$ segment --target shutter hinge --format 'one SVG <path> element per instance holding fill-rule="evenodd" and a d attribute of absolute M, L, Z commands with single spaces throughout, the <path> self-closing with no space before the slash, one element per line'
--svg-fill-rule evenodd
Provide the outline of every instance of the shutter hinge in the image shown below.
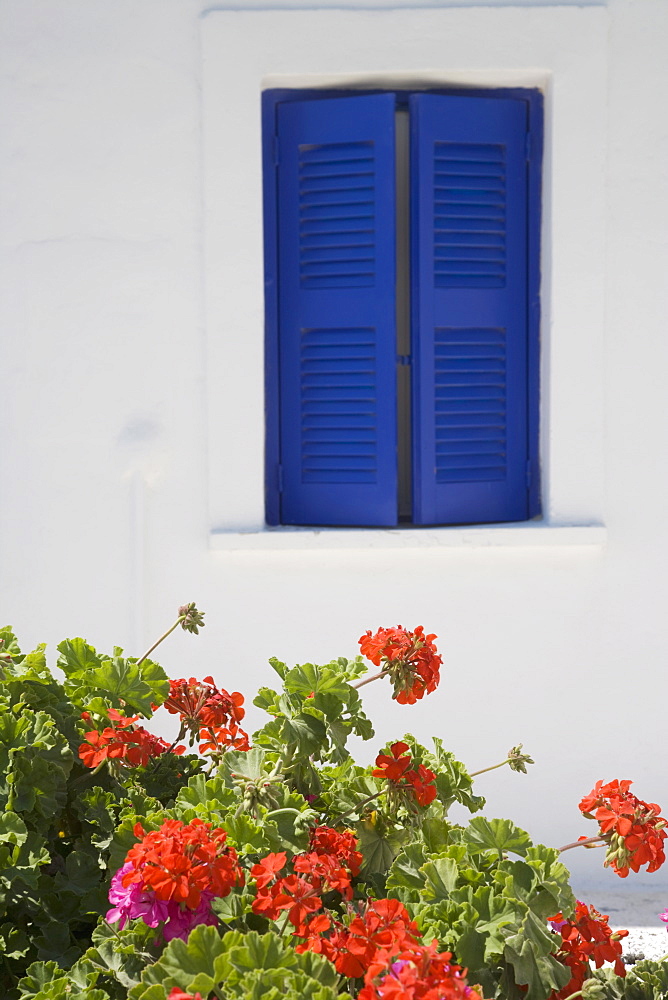
<path fill-rule="evenodd" d="M 527 132 L 525 136 L 525 157 L 527 161 L 531 161 L 532 149 L 531 133 Z"/>
<path fill-rule="evenodd" d="M 281 493 L 283 492 L 283 470 L 282 465 L 278 464 L 277 467 L 277 480 L 278 492 Z"/>
<path fill-rule="evenodd" d="M 279 138 L 277 134 L 272 137 L 272 151 L 273 163 L 276 168 L 279 164 Z"/>
<path fill-rule="evenodd" d="M 527 488 L 531 488 L 532 478 L 532 465 L 531 460 L 527 460 L 526 467 L 526 484 Z"/>
<path fill-rule="evenodd" d="M 404 366 L 409 366 L 412 360 L 410 355 L 397 355 L 397 364 Z"/>

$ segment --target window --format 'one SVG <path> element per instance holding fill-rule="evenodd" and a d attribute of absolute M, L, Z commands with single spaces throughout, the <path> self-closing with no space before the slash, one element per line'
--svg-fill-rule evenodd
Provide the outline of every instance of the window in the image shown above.
<path fill-rule="evenodd" d="M 525 520 L 538 513 L 538 252 L 542 103 L 538 91 L 366 92 L 269 91 L 264 94 L 267 408 L 266 481 L 267 520 L 269 524 L 375 526 L 458 524 Z"/>

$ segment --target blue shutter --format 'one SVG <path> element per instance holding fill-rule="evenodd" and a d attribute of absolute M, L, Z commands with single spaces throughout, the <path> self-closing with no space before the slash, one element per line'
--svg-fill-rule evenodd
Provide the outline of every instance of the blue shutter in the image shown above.
<path fill-rule="evenodd" d="M 281 523 L 324 525 L 391 525 L 397 521 L 395 265 L 394 96 L 381 95 L 286 102 L 278 105 L 278 217 L 280 432 L 282 478 Z"/>
<path fill-rule="evenodd" d="M 422 94 L 411 97 L 412 256 L 414 523 L 441 524 L 520 520 L 528 518 L 527 463 L 528 455 L 527 364 L 527 227 L 526 104 L 523 100 Z"/>

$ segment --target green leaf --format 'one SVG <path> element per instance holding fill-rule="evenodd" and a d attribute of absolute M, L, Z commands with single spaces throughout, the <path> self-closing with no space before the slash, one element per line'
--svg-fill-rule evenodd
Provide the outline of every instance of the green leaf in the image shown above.
<path fill-rule="evenodd" d="M 471 927 L 467 927 L 463 933 L 457 940 L 456 949 L 457 961 L 463 966 L 469 969 L 474 970 L 480 969 L 484 966 L 485 960 L 485 933 L 480 933 L 477 928 Z"/>
<path fill-rule="evenodd" d="M 105 921 L 101 921 L 92 933 L 93 947 L 85 952 L 83 959 L 105 970 L 126 989 L 138 984 L 148 961 L 151 964 L 155 957 L 155 948 L 153 944 L 156 934 L 155 929 L 149 928 L 140 921 L 134 921 L 132 925 L 119 932 Z"/>
<path fill-rule="evenodd" d="M 196 809 L 197 815 L 209 817 L 226 815 L 228 810 L 232 808 L 236 809 L 238 802 L 238 798 L 233 788 L 227 786 L 220 777 L 207 778 L 204 774 L 200 773 L 190 778 L 186 787 L 182 788 L 177 795 L 175 806 L 177 812 L 189 807 Z"/>
<path fill-rule="evenodd" d="M 98 886 L 101 881 L 103 874 L 96 859 L 89 854 L 81 850 L 74 850 L 67 856 L 65 864 L 66 871 L 65 875 L 59 873 L 56 877 L 55 883 L 59 890 L 66 890 L 81 896 Z"/>
<path fill-rule="evenodd" d="M 416 903 L 421 900 L 421 896 L 426 880 L 422 867 L 428 861 L 428 855 L 423 844 L 414 843 L 404 846 L 392 863 L 388 876 L 386 886 L 388 896 L 399 899 L 405 903 Z"/>
<path fill-rule="evenodd" d="M 485 801 L 484 797 L 472 794 L 473 780 L 464 765 L 455 758 L 454 754 L 445 750 L 440 739 L 433 737 L 434 752 L 430 753 L 420 746 L 419 760 L 436 773 L 436 782 L 438 797 L 446 812 L 455 801 L 459 802 L 471 812 L 475 812 L 484 807 Z M 413 744 L 417 743 L 412 736 L 408 735 L 406 741 Z"/>
<path fill-rule="evenodd" d="M 261 687 L 253 700 L 253 704 L 272 715 L 278 715 L 280 711 L 279 700 L 279 696 L 277 692 L 267 687 Z"/>
<path fill-rule="evenodd" d="M 215 964 L 218 957 L 225 954 L 226 948 L 217 929 L 211 926 L 197 925 L 190 934 L 187 943 L 177 938 L 170 941 L 158 962 L 145 970 L 142 981 L 148 984 L 161 983 L 167 988 L 177 987 L 188 992 L 200 991 L 206 996 L 218 982 Z"/>
<path fill-rule="evenodd" d="M 309 714 L 303 713 L 290 719 L 283 719 L 283 738 L 286 743 L 297 743 L 298 752 L 307 755 L 318 755 L 321 747 L 326 738 L 327 730 L 323 722 Z"/>
<path fill-rule="evenodd" d="M 239 751 L 228 751 L 224 756 L 222 772 L 229 787 L 234 787 L 236 778 L 250 782 L 255 782 L 266 774 L 265 763 L 266 755 L 264 750 L 254 746 L 250 751 L 245 752 Z"/>
<path fill-rule="evenodd" d="M 458 879 L 458 869 L 457 862 L 452 858 L 444 857 L 425 863 L 420 870 L 424 875 L 426 880 L 423 892 L 423 898 L 427 901 L 447 899 L 456 887 Z"/>
<path fill-rule="evenodd" d="M 275 658 L 270 658 L 268 662 L 279 676 L 284 679 L 288 671 L 286 664 L 282 662 Z"/>
<path fill-rule="evenodd" d="M 43 962 L 35 962 L 30 965 L 26 971 L 26 975 L 19 983 L 19 987 L 22 991 L 22 996 L 28 998 L 35 997 L 41 990 L 53 983 L 66 977 L 64 970 L 57 965 L 57 963 L 52 961 L 47 963 Z"/>
<path fill-rule="evenodd" d="M 297 965 L 297 959 L 294 950 L 288 947 L 277 934 L 271 932 L 261 935 L 256 932 L 252 932 L 244 936 L 243 946 L 235 949 L 230 956 L 233 965 L 238 971 L 247 972 L 258 969 L 268 969 L 289 968 Z"/>
<path fill-rule="evenodd" d="M 364 859 L 362 869 L 363 873 L 384 873 L 388 871 L 408 835 L 405 831 L 401 831 L 391 828 L 387 828 L 382 824 L 370 819 L 358 824 L 357 833 L 359 840 L 359 847 Z"/>
<path fill-rule="evenodd" d="M 21 657 L 21 653 L 16 636 L 14 634 L 11 626 L 0 627 L 0 653 L 10 654 L 13 659 Z M 10 664 L 5 661 L 1 661 L 0 666 L 12 668 Z"/>
<path fill-rule="evenodd" d="M 57 664 L 69 678 L 85 676 L 89 671 L 99 666 L 101 661 L 94 648 L 81 638 L 65 639 L 57 648 L 61 654 L 58 659 Z"/>
<path fill-rule="evenodd" d="M 298 665 L 288 671 L 284 679 L 286 691 L 298 694 L 307 699 L 312 694 L 326 693 L 335 696 L 339 702 L 347 702 L 349 686 L 339 672 L 326 667 L 321 667 L 309 663 L 302 665 Z"/>
<path fill-rule="evenodd" d="M 506 938 L 504 953 L 505 960 L 513 966 L 514 978 L 517 983 L 528 987 L 525 997 L 529 1000 L 547 1000 L 553 990 L 560 990 L 570 979 L 571 971 L 555 958 L 551 953 L 554 943 L 554 936 L 543 921 L 527 910 L 518 932 Z"/>
<path fill-rule="evenodd" d="M 474 817 L 464 831 L 464 840 L 469 846 L 470 851 L 481 850 L 479 851 L 492 850 L 501 855 L 505 851 L 525 856 L 531 844 L 529 835 L 507 819 L 495 819 L 489 820 L 484 817 Z"/>
<path fill-rule="evenodd" d="M 264 824 L 257 821 L 245 814 L 238 815 L 228 815 L 222 822 L 222 826 L 228 834 L 229 842 L 242 854 L 265 854 L 272 850 L 272 841 Z"/>
<path fill-rule="evenodd" d="M 46 644 L 39 644 L 35 649 L 26 655 L 23 661 L 22 666 L 25 672 L 35 677 L 42 678 L 46 680 L 53 680 L 47 666 L 45 652 L 46 648 Z"/>
<path fill-rule="evenodd" d="M 23 929 L 17 927 L 10 923 L 5 923 L 0 926 L 0 952 L 9 959 L 20 959 L 25 957 L 29 952 L 31 948 L 31 942 L 26 933 Z"/>
<path fill-rule="evenodd" d="M 18 845 L 25 843 L 28 835 L 27 827 L 23 821 L 15 812 L 8 811 L 0 816 L 0 841 Z"/>
<path fill-rule="evenodd" d="M 107 694 L 118 704 L 122 702 L 146 717 L 153 715 L 152 703 L 162 704 L 169 694 L 169 680 L 163 668 L 156 663 L 148 659 L 139 664 L 136 658 L 125 659 L 121 656 L 122 650 L 116 646 L 113 658 L 104 660 L 87 674 L 87 686 L 92 689 L 98 689 Z"/>

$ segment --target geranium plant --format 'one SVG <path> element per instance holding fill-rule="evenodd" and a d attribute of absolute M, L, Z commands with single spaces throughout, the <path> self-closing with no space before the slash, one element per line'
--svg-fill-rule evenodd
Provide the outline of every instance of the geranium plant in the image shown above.
<path fill-rule="evenodd" d="M 619 876 L 663 864 L 666 824 L 658 805 L 636 798 L 628 780 L 598 781 L 579 806 L 599 830 L 559 849 L 537 844 L 508 819 L 486 819 L 469 771 L 435 738 L 427 748 L 408 733 L 377 750 L 374 766 L 361 767 L 348 752 L 348 737 L 375 738 L 359 692 L 368 682 L 390 680 L 392 697 L 407 708 L 437 690 L 442 663 L 433 634 L 397 627 L 368 631 L 360 638 L 361 657 L 291 667 L 272 659 L 280 689 L 262 688 L 254 701 L 270 718 L 252 737 L 244 731 L 244 695 L 218 686 L 211 677 L 170 679 L 150 655 L 176 626 L 197 633 L 205 622 L 193 603 L 183 607 L 171 628 L 140 659 L 102 655 L 80 638 L 59 644 L 60 681 L 47 669 L 44 647 L 23 655 L 10 628 L 0 630 L 0 794 L 5 813 L 0 818 L 1 996 L 13 1000 L 332 1000 L 343 995 L 368 1000 L 622 1000 L 658 1000 L 668 989 L 666 963 L 639 962 L 627 976 L 621 953 L 625 930 L 614 930 L 591 904 L 574 900 L 561 854 L 579 846 L 604 845 L 606 866 Z M 141 724 L 164 710 L 179 717 L 179 735 L 170 745 Z M 521 773 L 532 761 L 519 744 L 486 772 L 505 765 Z M 473 815 L 467 826 L 449 821 L 447 812 L 456 801 Z"/>

